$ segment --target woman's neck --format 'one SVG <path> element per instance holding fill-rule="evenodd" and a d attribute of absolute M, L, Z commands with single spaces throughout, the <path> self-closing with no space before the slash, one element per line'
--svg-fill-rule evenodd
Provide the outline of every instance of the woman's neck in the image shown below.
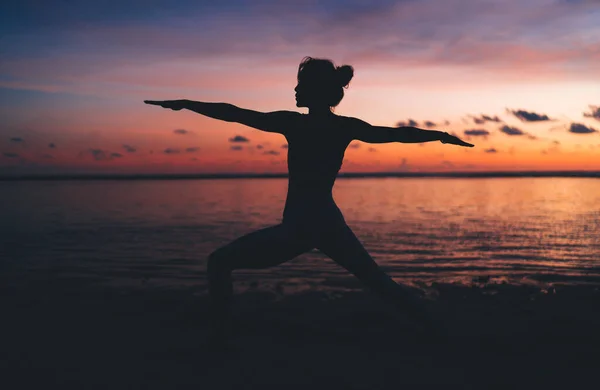
<path fill-rule="evenodd" d="M 329 107 L 309 107 L 309 111 L 308 114 L 312 116 L 317 116 L 321 117 L 326 116 L 330 116 L 335 115 L 330 109 Z"/>

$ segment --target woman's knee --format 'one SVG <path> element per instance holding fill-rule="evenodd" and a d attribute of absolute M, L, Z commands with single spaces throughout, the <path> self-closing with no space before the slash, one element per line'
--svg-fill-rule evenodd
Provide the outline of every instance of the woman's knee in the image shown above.
<path fill-rule="evenodd" d="M 207 265 L 207 273 L 211 274 L 224 272 L 231 271 L 230 258 L 222 248 L 220 248 L 211 253 L 208 258 Z"/>

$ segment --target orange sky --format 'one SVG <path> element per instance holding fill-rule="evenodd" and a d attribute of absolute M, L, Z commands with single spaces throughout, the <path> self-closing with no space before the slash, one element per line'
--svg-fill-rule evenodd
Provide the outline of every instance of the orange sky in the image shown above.
<path fill-rule="evenodd" d="M 28 8 L 3 27 L 10 40 L 0 65 L 0 175 L 39 173 L 145 173 L 286 172 L 284 136 L 266 133 L 237 124 L 221 122 L 187 111 L 176 112 L 142 104 L 144 99 L 158 100 L 183 98 L 212 102 L 226 102 L 260 111 L 289 110 L 307 112 L 293 103 L 298 62 L 307 55 L 332 59 L 337 65 L 351 64 L 356 74 L 336 112 L 388 127 L 413 118 L 419 128 L 427 128 L 425 121 L 436 123 L 433 129 L 451 132 L 476 145 L 471 149 L 434 142 L 423 144 L 361 145 L 347 150 L 342 172 L 409 171 L 600 170 L 600 25 L 594 22 L 600 15 L 598 3 L 535 0 L 536 6 L 509 1 L 497 8 L 492 2 L 470 7 L 468 16 L 454 10 L 465 0 L 452 0 L 447 3 L 382 1 L 368 8 L 353 3 L 310 4 L 300 10 L 286 3 L 265 14 L 266 1 L 250 7 L 234 1 L 236 7 L 194 5 L 157 17 L 158 12 L 137 13 L 123 5 L 119 17 L 87 7 L 73 9 L 81 23 L 72 26 L 55 8 L 37 11 Z M 250 142 L 233 143 L 228 140 L 238 134 Z M 482 115 L 498 119 L 482 121 Z"/>

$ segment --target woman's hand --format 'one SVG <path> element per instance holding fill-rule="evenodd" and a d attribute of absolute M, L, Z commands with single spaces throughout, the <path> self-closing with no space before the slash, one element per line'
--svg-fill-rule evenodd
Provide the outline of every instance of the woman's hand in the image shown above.
<path fill-rule="evenodd" d="M 468 147 L 473 147 L 474 145 L 463 141 L 456 137 L 444 132 L 441 136 L 440 141 L 441 143 L 446 144 L 451 144 Z"/>
<path fill-rule="evenodd" d="M 168 108 L 174 110 L 180 110 L 184 108 L 185 108 L 185 101 L 183 100 L 168 100 L 162 101 L 144 100 L 144 103 L 152 105 L 156 105 L 160 106 L 164 108 Z"/>

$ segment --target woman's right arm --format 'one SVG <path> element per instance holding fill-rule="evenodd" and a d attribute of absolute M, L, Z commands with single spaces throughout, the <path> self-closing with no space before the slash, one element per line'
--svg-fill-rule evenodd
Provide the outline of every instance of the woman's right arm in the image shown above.
<path fill-rule="evenodd" d="M 164 108 L 169 108 L 175 110 L 187 109 L 212 118 L 230 122 L 235 122 L 264 131 L 282 133 L 291 126 L 291 121 L 297 118 L 300 114 L 292 111 L 286 111 L 262 112 L 241 108 L 228 103 L 214 103 L 185 100 L 151 101 L 144 100 L 146 104 L 158 105 Z"/>

